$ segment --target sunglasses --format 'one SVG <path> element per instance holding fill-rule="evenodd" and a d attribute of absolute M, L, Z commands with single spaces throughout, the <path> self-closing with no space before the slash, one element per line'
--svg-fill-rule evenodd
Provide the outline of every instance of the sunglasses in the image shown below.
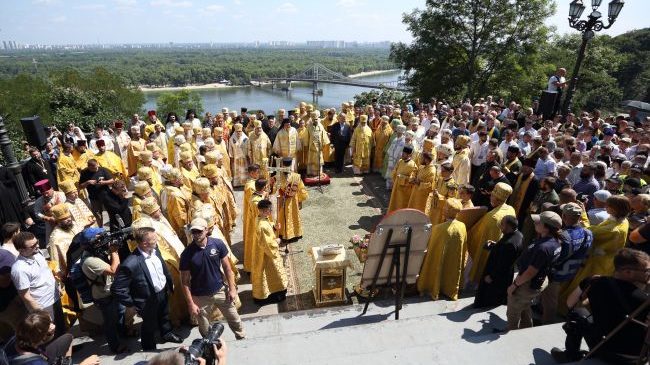
<path fill-rule="evenodd" d="M 30 250 L 34 249 L 38 247 L 38 242 L 34 244 L 33 245 L 24 247 L 23 249 L 26 250 Z"/>

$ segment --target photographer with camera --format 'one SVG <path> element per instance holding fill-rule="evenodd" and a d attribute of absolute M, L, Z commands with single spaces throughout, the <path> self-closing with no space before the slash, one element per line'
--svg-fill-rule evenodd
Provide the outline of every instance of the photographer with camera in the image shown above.
<path fill-rule="evenodd" d="M 571 309 L 567 321 L 563 326 L 567 336 L 565 342 L 566 351 L 554 348 L 550 351 L 557 362 L 572 362 L 580 360 L 584 355 L 580 350 L 583 337 L 591 350 L 595 347 L 630 315 L 648 300 L 647 287 L 650 282 L 650 258 L 645 252 L 623 247 L 614 258 L 614 276 L 594 276 L 582 280 L 579 286 L 568 296 L 567 305 Z M 636 364 L 644 342 L 646 329 L 642 326 L 630 321 L 615 334 L 609 338 L 593 355 L 617 364 Z M 636 321 L 645 322 L 649 312 L 648 307 L 636 316 Z M 590 312 L 584 307 L 589 304 Z"/>
<path fill-rule="evenodd" d="M 170 350 L 162 352 L 152 358 L 146 365 L 187 365 L 189 360 L 192 360 L 191 356 L 188 360 L 188 352 L 184 347 L 178 350 Z M 218 344 L 213 343 L 211 351 L 214 355 L 215 362 L 220 365 L 226 365 L 228 351 L 226 343 L 223 339 L 220 339 Z M 201 365 L 212 365 L 207 363 L 206 359 L 202 357 L 194 358 L 194 363 Z"/>
<path fill-rule="evenodd" d="M 82 237 L 81 245 L 83 252 L 80 257 L 81 271 L 90 288 L 93 303 L 100 309 L 103 319 L 103 331 L 107 342 L 112 352 L 117 354 L 127 352 L 127 347 L 121 341 L 118 335 L 118 329 L 124 325 L 124 310 L 120 310 L 120 304 L 111 294 L 110 290 L 120 262 L 118 250 L 123 243 L 122 238 L 104 234 L 103 228 L 87 228 L 81 233 Z"/>

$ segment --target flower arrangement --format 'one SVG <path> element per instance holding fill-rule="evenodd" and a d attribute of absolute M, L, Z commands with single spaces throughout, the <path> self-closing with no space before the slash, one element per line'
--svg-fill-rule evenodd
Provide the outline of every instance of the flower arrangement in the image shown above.
<path fill-rule="evenodd" d="M 363 240 L 362 239 L 360 235 L 356 234 L 352 236 L 350 240 L 350 243 L 352 243 L 353 247 L 359 247 Z"/>
<path fill-rule="evenodd" d="M 353 248 L 361 263 L 366 262 L 370 236 L 372 235 L 368 234 L 364 235 L 363 238 L 359 235 L 355 234 L 350 240 L 353 246 Z"/>

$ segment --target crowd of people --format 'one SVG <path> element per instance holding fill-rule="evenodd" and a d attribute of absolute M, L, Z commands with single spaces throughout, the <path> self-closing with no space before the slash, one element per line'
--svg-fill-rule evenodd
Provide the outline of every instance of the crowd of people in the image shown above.
<path fill-rule="evenodd" d="M 253 299 L 260 306 L 285 300 L 288 282 L 280 246 L 302 238 L 301 204 L 309 197 L 304 181 L 324 179 L 323 165 L 336 175 L 349 163 L 354 174 L 380 174 L 391 192 L 387 213 L 404 208 L 419 209 L 432 220 L 432 236 L 417 286 L 421 293 L 456 300 L 462 291 L 476 291 L 475 307 L 507 305 L 507 331 L 532 326 L 537 302 L 542 323 L 555 323 L 568 313 L 575 313 L 581 298 L 590 300 L 595 323 L 587 332 L 571 331 L 564 356 L 572 361 L 580 357 L 576 336 L 590 341 L 608 333 L 639 303 L 634 288 L 643 289 L 648 281 L 650 237 L 648 179 L 650 172 L 650 120 L 631 111 L 629 115 L 604 116 L 597 110 L 544 119 L 537 101 L 530 108 L 488 96 L 472 103 L 439 101 L 358 105 L 351 102 L 322 111 L 307 103 L 269 115 L 224 109 L 214 115 L 206 113 L 202 120 L 190 109 L 182 120 L 172 111 L 162 121 L 152 109 L 143 121 L 135 114 L 129 123 L 116 119 L 109 127 L 98 125 L 90 136 L 70 122 L 64 133 L 50 127 L 45 149 L 26 146 L 30 159 L 24 163 L 23 177 L 36 201 L 27 209 L 19 204 L 12 174 L 2 171 L 2 226 L 0 319 L 19 332 L 21 328 L 45 326 L 45 319 L 31 317 L 48 315 L 57 339 L 78 319 L 81 326 L 100 326 L 113 353 L 129 352 L 123 338 L 134 335 L 133 315 L 141 316 L 140 336 L 142 350 L 155 350 L 157 342 L 182 342 L 174 330 L 184 323 L 196 325 L 204 336 L 213 321 L 224 318 L 238 340 L 247 337 L 237 310 L 241 304 L 236 286 L 241 274 L 235 265 L 241 260 L 251 280 Z M 639 355 L 643 335 L 629 339 L 637 328 L 621 331 L 602 351 Z M 233 228 L 242 213 L 244 255 L 236 258 L 231 249 Z M 606 297 L 618 311 L 596 309 Z M 236 202 L 234 190 L 243 186 L 243 201 Z M 90 306 L 100 310 L 99 319 L 90 315 Z M 127 227 L 133 227 L 127 239 L 121 240 Z M 625 341 L 625 349 L 614 346 Z"/>

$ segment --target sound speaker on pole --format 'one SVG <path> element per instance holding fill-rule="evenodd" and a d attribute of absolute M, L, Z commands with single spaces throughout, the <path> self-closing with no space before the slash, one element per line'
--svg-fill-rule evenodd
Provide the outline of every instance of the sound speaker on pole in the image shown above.
<path fill-rule="evenodd" d="M 26 137 L 27 142 L 31 145 L 36 147 L 41 148 L 47 143 L 47 137 L 39 116 L 35 116 L 31 117 L 21 118 L 21 124 Z"/>

